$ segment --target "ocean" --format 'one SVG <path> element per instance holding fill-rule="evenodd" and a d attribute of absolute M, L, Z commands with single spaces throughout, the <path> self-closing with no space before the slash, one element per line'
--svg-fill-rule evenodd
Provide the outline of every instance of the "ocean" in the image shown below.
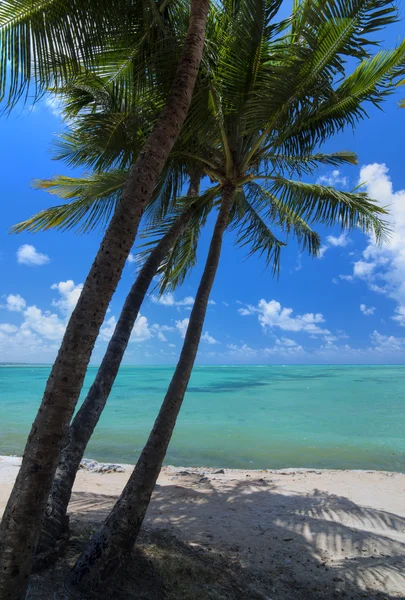
<path fill-rule="evenodd" d="M 195 367 L 165 463 L 180 466 L 202 466 L 257 469 L 268 468 L 303 467 L 345 469 L 375 469 L 405 472 L 405 366 L 201 366 Z M 86 456 L 102 461 L 129 463 L 135 462 L 151 428 L 173 371 L 172 367 L 136 367 L 124 366 L 120 370 L 110 398 L 86 452 Z M 2 365 L 0 369 L 0 455 L 20 455 L 42 396 L 50 366 Z M 96 374 L 96 367 L 91 367 L 88 372 L 82 398 Z"/>

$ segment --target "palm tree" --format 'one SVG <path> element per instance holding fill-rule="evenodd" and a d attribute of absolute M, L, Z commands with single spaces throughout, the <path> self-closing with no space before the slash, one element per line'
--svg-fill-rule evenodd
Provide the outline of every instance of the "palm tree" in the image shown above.
<path fill-rule="evenodd" d="M 231 6 L 217 17 L 217 31 L 221 41 L 206 73 L 206 88 L 199 89 L 185 127 L 186 132 L 199 123 L 200 146 L 192 158 L 204 165 L 205 171 L 219 187 L 220 208 L 207 260 L 180 358 L 154 427 L 127 485 L 109 516 L 77 562 L 72 575 L 72 584 L 86 591 L 100 588 L 119 568 L 135 543 L 175 425 L 197 352 L 210 292 L 218 265 L 223 233 L 228 225 L 237 229 L 239 242 L 244 245 L 249 243 L 254 251 L 270 250 L 272 258 L 276 257 L 277 239 L 265 225 L 265 221 L 293 231 L 310 251 L 317 245 L 310 224 L 315 221 L 326 225 L 340 224 L 343 228 L 358 227 L 365 231 L 372 231 L 378 239 L 384 235 L 385 225 L 381 218 L 386 212 L 361 193 L 350 193 L 285 177 L 282 172 L 307 174 L 319 164 L 354 163 L 354 156 L 348 152 L 329 156 L 313 151 L 317 146 L 343 128 L 366 116 L 364 102 L 370 101 L 378 105 L 394 88 L 393 81 L 404 58 L 405 44 L 394 50 L 369 55 L 369 35 L 394 19 L 394 11 L 388 2 L 333 3 L 309 1 L 295 3 L 295 12 L 289 22 L 273 25 L 272 19 L 280 3 L 246 1 Z M 346 75 L 343 59 L 348 55 L 359 61 L 352 74 Z M 179 143 L 174 150 L 175 155 L 185 152 Z"/>
<path fill-rule="evenodd" d="M 160 266 L 183 233 L 186 227 L 190 228 L 195 236 L 203 212 L 207 210 L 207 197 L 202 196 L 196 206 L 191 200 L 193 196 L 198 196 L 200 173 L 196 172 L 191 175 L 187 199 L 189 200 L 182 211 L 178 210 L 171 219 L 166 219 L 166 226 L 164 234 L 155 246 L 144 263 L 126 299 L 121 313 L 94 381 L 83 403 L 71 423 L 59 460 L 48 501 L 40 539 L 37 549 L 36 564 L 43 564 L 57 557 L 55 550 L 62 549 L 69 532 L 67 511 L 75 478 L 86 448 L 108 399 L 142 304 L 150 285 Z"/>
<path fill-rule="evenodd" d="M 164 107 L 128 177 L 121 196 L 85 283 L 77 305 L 71 317 L 45 389 L 44 396 L 25 448 L 22 464 L 5 511 L 0 527 L 0 595 L 6 600 L 19 599 L 24 596 L 33 558 L 40 533 L 42 519 L 58 461 L 60 450 L 82 386 L 85 373 L 96 338 L 135 237 L 143 211 L 152 196 L 156 183 L 184 122 L 190 103 L 202 55 L 209 0 L 191 0 L 189 24 L 182 54 Z M 43 48 L 54 48 L 54 41 L 64 30 L 64 37 L 56 56 L 61 63 L 66 38 L 71 35 L 70 22 L 65 17 L 53 30 L 43 17 L 47 9 L 39 1 L 40 15 L 30 21 L 30 35 L 26 36 L 27 28 L 22 27 L 26 14 L 12 15 L 11 21 L 4 20 L 4 11 L 0 15 L 0 29 L 7 43 L 5 51 L 0 42 L 2 55 L 10 56 L 13 51 L 12 73 L 23 71 L 24 81 L 28 81 L 33 53 L 49 58 Z M 84 39 L 79 58 L 86 49 L 86 28 L 93 29 L 92 17 L 85 9 L 82 30 Z M 16 96 L 13 86 L 21 90 L 17 83 L 19 75 L 15 75 L 10 94 Z M 10 9 L 19 11 L 21 2 L 15 1 Z M 15 51 L 14 41 L 21 40 L 21 46 Z M 40 35 L 31 37 L 37 26 Z M 33 8 L 28 2 L 29 13 Z M 70 45 L 76 46 L 76 39 Z"/>

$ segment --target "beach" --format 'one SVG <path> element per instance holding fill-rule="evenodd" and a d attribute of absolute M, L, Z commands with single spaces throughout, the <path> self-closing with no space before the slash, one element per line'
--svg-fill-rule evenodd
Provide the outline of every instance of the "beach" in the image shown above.
<path fill-rule="evenodd" d="M 385 599 L 405 597 L 405 474 L 375 471 L 296 469 L 266 470 L 219 469 L 164 466 L 144 523 L 145 530 L 169 532 L 191 548 L 221 557 L 256 577 L 258 587 L 252 596 L 280 600 L 303 598 L 350 598 Z M 105 518 L 131 473 L 132 466 L 123 465 L 124 472 L 98 472 L 82 469 L 78 473 L 70 506 L 71 524 L 97 523 Z M 4 508 L 20 463 L 20 458 L 2 457 L 0 461 L 0 510 Z"/>

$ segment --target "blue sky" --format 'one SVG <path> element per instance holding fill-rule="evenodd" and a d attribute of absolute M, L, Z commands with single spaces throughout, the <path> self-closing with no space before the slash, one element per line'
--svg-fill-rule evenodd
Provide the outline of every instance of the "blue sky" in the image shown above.
<path fill-rule="evenodd" d="M 259 258 L 246 259 L 245 252 L 233 245 L 232 233 L 226 235 L 219 270 L 212 294 L 198 360 L 200 364 L 271 363 L 403 363 L 405 358 L 405 166 L 403 150 L 405 111 L 398 108 L 398 100 L 405 95 L 405 87 L 385 102 L 384 112 L 371 108 L 369 117 L 353 131 L 344 132 L 324 146 L 325 151 L 352 150 L 359 155 L 359 167 L 320 170 L 314 178 L 349 190 L 362 181 L 371 196 L 390 206 L 393 236 L 379 249 L 368 236 L 356 231 L 344 234 L 339 230 L 319 229 L 323 240 L 322 258 L 312 259 L 300 253 L 293 242 L 282 251 L 280 279 L 274 279 Z M 0 228 L 0 361 L 49 363 L 54 359 L 68 318 L 99 245 L 101 234 L 80 235 L 53 232 L 13 235 L 8 234 L 11 225 L 56 202 L 52 196 L 29 188 L 31 179 L 74 173 L 65 166 L 52 160 L 51 143 L 62 125 L 56 107 L 43 100 L 31 110 L 25 109 L 1 118 L 2 144 L 0 148 L 3 212 Z M 126 364 L 174 364 L 181 347 L 184 330 L 203 266 L 212 225 L 211 218 L 202 237 L 197 268 L 177 292 L 159 300 L 152 292 L 144 305 L 125 358 Z M 93 364 L 100 362 L 122 305 L 136 274 L 135 265 L 128 261 L 92 357 Z M 402 23 L 385 34 L 385 46 L 392 46 L 400 39 Z"/>

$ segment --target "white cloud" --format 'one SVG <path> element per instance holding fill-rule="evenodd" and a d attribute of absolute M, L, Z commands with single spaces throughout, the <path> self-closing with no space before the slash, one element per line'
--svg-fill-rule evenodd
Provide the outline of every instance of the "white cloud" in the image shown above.
<path fill-rule="evenodd" d="M 360 304 L 360 311 L 366 316 L 368 316 L 373 315 L 376 309 L 375 307 L 367 307 L 366 304 L 362 304 L 364 303 Z"/>
<path fill-rule="evenodd" d="M 241 358 L 253 358 L 258 355 L 258 351 L 253 349 L 246 344 L 239 346 L 235 344 L 228 344 L 227 347 L 229 351 L 229 355 L 234 357 Z"/>
<path fill-rule="evenodd" d="M 29 244 L 24 244 L 19 247 L 17 251 L 17 261 L 19 264 L 23 264 L 31 266 L 38 266 L 43 265 L 48 263 L 50 259 L 48 255 L 38 252 L 34 246 Z"/>
<path fill-rule="evenodd" d="M 182 338 L 185 338 L 186 333 L 189 323 L 189 318 L 184 318 L 183 320 L 179 320 L 175 322 L 178 332 Z M 209 334 L 209 332 L 204 332 L 201 337 L 201 340 L 211 345 L 217 344 L 219 343 L 214 337 Z"/>
<path fill-rule="evenodd" d="M 22 296 L 18 294 L 9 294 L 6 298 L 6 308 L 11 311 L 21 312 L 26 306 L 26 302 L 24 298 L 22 298 Z"/>
<path fill-rule="evenodd" d="M 353 275 L 356 277 L 363 278 L 368 278 L 373 272 L 376 267 L 376 263 L 361 261 L 363 260 L 360 260 L 354 263 Z"/>
<path fill-rule="evenodd" d="M 61 297 L 59 300 L 53 300 L 52 303 L 53 306 L 58 308 L 62 314 L 66 316 L 70 316 L 76 305 L 82 290 L 84 284 L 77 284 L 76 286 L 73 280 L 67 280 L 56 283 L 51 286 L 51 289 L 58 291 Z"/>
<path fill-rule="evenodd" d="M 166 306 L 174 307 L 191 306 L 194 304 L 194 297 L 190 296 L 187 296 L 181 300 L 176 300 L 174 293 L 168 292 L 159 297 L 152 295 L 151 298 L 153 302 Z"/>
<path fill-rule="evenodd" d="M 14 325 L 7 323 L 0 323 L 0 332 L 7 334 L 11 334 L 17 332 L 19 328 Z"/>
<path fill-rule="evenodd" d="M 137 257 L 137 256 L 131 253 L 130 252 L 127 258 L 127 262 L 130 264 L 136 264 L 138 262 Z"/>
<path fill-rule="evenodd" d="M 143 315 L 139 314 L 134 326 L 131 336 L 130 341 L 133 342 L 139 342 L 144 341 L 148 339 L 152 336 L 148 323 L 148 319 Z"/>
<path fill-rule="evenodd" d="M 285 338 L 281 338 L 280 340 L 276 340 L 274 347 L 259 348 L 253 349 L 245 343 L 241 345 L 233 344 L 227 344 L 228 356 L 244 360 L 255 359 L 261 360 L 270 358 L 287 358 L 306 354 L 303 348 L 292 340 Z"/>
<path fill-rule="evenodd" d="M 326 251 L 332 247 L 346 247 L 350 243 L 350 239 L 348 238 L 347 233 L 343 233 L 339 236 L 328 235 L 326 239 L 327 243 L 321 246 L 319 252 L 319 258 L 323 258 Z"/>
<path fill-rule="evenodd" d="M 58 118 L 62 117 L 63 102 L 58 98 L 53 95 L 50 94 L 46 96 L 44 101 L 45 105 L 50 111 L 52 115 Z"/>
<path fill-rule="evenodd" d="M 219 343 L 214 337 L 210 335 L 208 331 L 205 331 L 201 337 L 201 340 L 211 345 L 217 344 Z"/>
<path fill-rule="evenodd" d="M 401 305 L 401 306 L 396 307 L 394 316 L 392 316 L 392 319 L 402 326 L 405 326 L 405 306 Z"/>
<path fill-rule="evenodd" d="M 172 292 L 167 292 L 160 296 L 152 295 L 151 298 L 152 302 L 165 306 L 171 307 L 175 307 L 179 308 L 181 307 L 190 308 L 194 305 L 195 299 L 193 296 L 187 296 L 180 300 L 176 300 L 175 296 Z M 208 302 L 209 305 L 216 305 L 215 301 L 211 299 Z"/>
<path fill-rule="evenodd" d="M 71 279 L 51 285 L 51 289 L 58 293 L 58 297 L 53 299 L 51 303 L 55 311 L 44 310 L 35 305 L 28 305 L 24 298 L 18 294 L 9 294 L 6 298 L 6 303 L 1 307 L 19 314 L 20 324 L 0 323 L 0 360 L 44 362 L 50 362 L 54 359 L 65 331 L 69 317 L 76 304 L 82 288 L 82 284 L 76 285 Z M 154 324 L 151 328 L 146 317 L 139 315 L 136 321 L 129 342 L 142 342 L 155 336 L 162 341 L 166 338 L 162 331 L 175 331 L 175 327 Z M 99 340 L 103 342 L 109 341 L 114 331 L 117 320 L 112 316 L 105 320 L 100 330 Z"/>
<path fill-rule="evenodd" d="M 189 318 L 185 318 L 182 320 L 177 320 L 175 324 L 177 329 L 181 336 L 182 337 L 184 338 L 186 333 L 189 322 Z"/>
<path fill-rule="evenodd" d="M 351 275 L 347 275 L 341 274 L 340 273 L 339 278 L 342 280 L 351 282 L 355 278 Z"/>
<path fill-rule="evenodd" d="M 318 178 L 316 182 L 317 184 L 336 187 L 340 186 L 341 187 L 347 187 L 348 184 L 347 177 L 341 175 L 340 170 L 336 169 Z"/>
<path fill-rule="evenodd" d="M 370 337 L 375 349 L 379 352 L 386 354 L 391 354 L 403 350 L 405 347 L 405 338 L 400 338 L 393 336 L 389 336 L 381 334 L 378 331 L 374 330 Z"/>
<path fill-rule="evenodd" d="M 64 333 L 66 325 L 60 318 L 59 316 L 48 311 L 43 312 L 37 306 L 33 305 L 27 307 L 23 314 L 24 314 L 24 322 L 21 327 L 24 329 L 28 329 L 37 333 L 46 339 L 55 341 L 61 339 Z"/>
<path fill-rule="evenodd" d="M 168 341 L 166 337 L 163 333 L 159 331 L 157 334 L 158 339 L 163 342 L 167 342 Z"/>
<path fill-rule="evenodd" d="M 365 183 L 365 189 L 371 197 L 379 201 L 382 206 L 386 206 L 390 214 L 386 218 L 392 229 L 391 236 L 383 242 L 381 246 L 376 244 L 373 236 L 369 236 L 369 244 L 363 252 L 361 260 L 354 262 L 353 276 L 366 281 L 371 290 L 386 295 L 395 301 L 397 305 L 393 318 L 399 325 L 405 325 L 405 194 L 405 190 L 394 191 L 392 183 L 388 173 L 388 169 L 385 164 L 374 163 L 362 167 L 360 173 L 360 181 Z"/>
<path fill-rule="evenodd" d="M 222 301 L 222 304 L 227 307 L 229 307 L 229 303 L 228 303 L 224 301 Z"/>
<path fill-rule="evenodd" d="M 292 347 L 297 346 L 297 342 L 296 341 L 286 337 L 282 337 L 281 339 L 277 339 L 276 342 L 277 345 L 285 346 L 288 347 Z"/>
<path fill-rule="evenodd" d="M 149 326 L 147 318 L 139 314 L 135 322 L 129 341 L 132 342 L 142 342 L 147 340 L 151 338 L 152 334 L 151 330 Z M 104 322 L 104 323 L 100 330 L 100 336 L 101 340 L 106 341 L 110 340 L 114 332 L 117 321 L 114 315 Z"/>
<path fill-rule="evenodd" d="M 293 309 L 289 308 L 282 308 L 281 304 L 274 300 L 267 302 L 262 298 L 256 307 L 249 305 L 245 308 L 239 309 L 239 313 L 243 316 L 254 314 L 258 314 L 259 322 L 264 329 L 279 328 L 284 331 L 288 331 L 305 332 L 309 334 L 319 335 L 324 334 L 330 334 L 329 330 L 319 327 L 319 324 L 324 323 L 325 319 L 321 313 L 306 313 L 302 315 L 292 316 Z"/>
<path fill-rule="evenodd" d="M 328 236 L 327 237 L 327 241 L 330 246 L 337 247 L 345 247 L 350 243 L 350 239 L 348 238 L 347 233 L 343 232 L 340 236 L 337 237 L 332 235 Z"/>

